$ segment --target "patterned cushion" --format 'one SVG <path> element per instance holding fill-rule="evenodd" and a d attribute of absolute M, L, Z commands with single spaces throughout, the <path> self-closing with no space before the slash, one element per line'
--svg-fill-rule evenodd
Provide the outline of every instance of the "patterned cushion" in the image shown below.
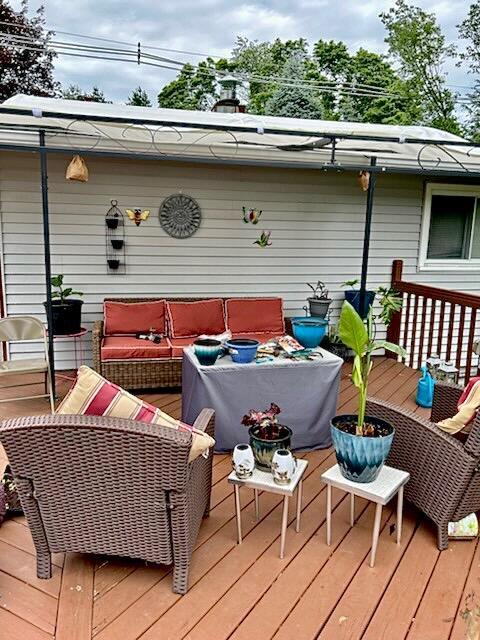
<path fill-rule="evenodd" d="M 78 371 L 76 382 L 56 411 L 57 414 L 106 416 L 132 419 L 175 429 L 189 430 L 192 434 L 192 440 L 189 461 L 193 460 L 202 454 L 207 454 L 209 449 L 215 444 L 214 440 L 207 434 L 181 422 L 173 418 L 159 409 L 143 401 L 105 379 L 93 370 L 86 366 L 81 366 Z"/>
<path fill-rule="evenodd" d="M 169 326 L 169 336 L 174 338 L 195 337 L 201 334 L 219 334 L 225 332 L 225 322 L 223 302 L 221 299 L 208 299 L 193 302 L 167 301 L 167 311 Z"/>

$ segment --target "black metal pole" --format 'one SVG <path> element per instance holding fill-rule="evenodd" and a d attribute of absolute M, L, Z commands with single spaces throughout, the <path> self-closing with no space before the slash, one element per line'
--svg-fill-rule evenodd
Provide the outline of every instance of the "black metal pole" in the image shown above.
<path fill-rule="evenodd" d="M 362 263 L 360 288 L 359 297 L 359 302 L 360 316 L 365 317 L 368 310 L 366 307 L 366 292 L 369 254 L 373 205 L 376 182 L 376 172 L 370 172 L 368 189 L 367 194 L 366 210 L 364 230 L 364 237 Z M 375 167 L 377 161 L 376 157 L 371 157 L 370 166 Z"/>
<path fill-rule="evenodd" d="M 49 216 L 48 187 L 47 152 L 45 142 L 45 131 L 40 129 L 39 134 L 40 160 L 41 176 L 42 206 L 43 226 L 44 248 L 45 279 L 46 287 L 46 309 L 48 332 L 48 346 L 51 374 L 51 380 L 53 396 L 55 397 L 55 373 L 54 350 L 53 318 L 51 288 L 51 264 L 50 241 Z"/>

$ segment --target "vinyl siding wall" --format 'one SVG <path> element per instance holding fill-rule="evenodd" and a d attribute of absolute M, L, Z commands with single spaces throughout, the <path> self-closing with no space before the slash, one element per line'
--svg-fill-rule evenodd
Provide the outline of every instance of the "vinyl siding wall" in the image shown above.
<path fill-rule="evenodd" d="M 340 282 L 359 275 L 362 253 L 365 195 L 359 188 L 354 175 L 331 172 L 187 164 L 166 162 L 89 159 L 90 179 L 87 184 L 67 182 L 63 176 L 69 157 L 49 155 L 49 192 L 53 273 L 64 273 L 67 285 L 84 291 L 83 324 L 87 327 L 102 314 L 102 301 L 105 296 L 242 295 L 282 295 L 288 315 L 302 315 L 308 290 L 304 283 L 324 279 L 335 300 L 333 309 L 337 314 L 343 295 Z M 45 318 L 42 302 L 45 298 L 40 182 L 38 156 L 0 152 L 0 206 L 4 280 L 7 314 L 32 314 Z M 479 272 L 416 272 L 424 181 L 415 176 L 380 176 L 377 183 L 372 231 L 369 287 L 389 283 L 392 259 L 403 258 L 405 278 L 471 292 L 480 292 Z M 138 227 L 126 220 L 126 275 L 106 274 L 104 217 L 112 199 L 118 200 L 119 207 L 150 209 L 150 218 Z M 200 230 L 191 239 L 177 240 L 168 237 L 159 226 L 158 210 L 163 198 L 178 192 L 193 196 L 201 206 L 203 218 Z M 66 340 L 56 343 L 57 369 L 72 367 L 73 345 Z M 264 211 L 258 227 L 242 223 L 242 205 L 258 207 Z M 272 230 L 273 247 L 262 248 L 252 244 L 262 229 Z M 33 345 L 12 346 L 13 358 L 34 352 Z M 86 340 L 86 360 L 90 362 L 90 343 Z"/>

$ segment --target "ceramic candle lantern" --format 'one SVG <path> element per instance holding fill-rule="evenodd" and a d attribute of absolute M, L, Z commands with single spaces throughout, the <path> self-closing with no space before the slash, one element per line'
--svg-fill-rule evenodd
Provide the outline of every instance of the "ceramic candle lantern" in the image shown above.
<path fill-rule="evenodd" d="M 286 449 L 278 449 L 273 455 L 271 467 L 274 481 L 278 484 L 290 484 L 296 469 L 296 460 L 290 451 Z"/>
<path fill-rule="evenodd" d="M 243 479 L 250 477 L 252 475 L 255 465 L 254 455 L 252 449 L 249 444 L 237 444 L 234 449 L 232 459 L 232 466 L 238 478 Z"/>

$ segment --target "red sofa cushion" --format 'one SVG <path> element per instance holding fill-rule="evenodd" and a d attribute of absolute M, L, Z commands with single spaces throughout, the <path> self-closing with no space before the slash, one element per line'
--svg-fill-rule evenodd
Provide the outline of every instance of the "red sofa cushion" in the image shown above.
<path fill-rule="evenodd" d="M 222 299 L 210 299 L 192 302 L 167 301 L 167 311 L 169 326 L 169 335 L 173 338 L 196 337 L 202 334 L 219 334 L 225 332 L 225 319 Z"/>
<path fill-rule="evenodd" d="M 104 301 L 104 335 L 134 334 L 142 332 L 147 332 L 152 328 L 159 333 L 165 333 L 166 322 L 165 309 L 165 300 L 160 300 L 156 301 L 127 303 L 115 301 Z"/>
<path fill-rule="evenodd" d="M 257 340 L 262 344 L 267 342 L 272 339 L 281 337 L 285 334 L 283 333 L 262 332 L 256 333 L 251 333 L 241 332 L 236 334 L 232 334 L 232 338 L 246 338 L 250 339 Z"/>
<path fill-rule="evenodd" d="M 158 345 L 148 340 L 138 339 L 132 336 L 107 336 L 103 338 L 101 349 L 101 357 L 102 361 L 114 360 L 137 359 L 161 359 L 170 358 L 172 354 L 172 350 L 169 341 L 165 337 Z"/>
<path fill-rule="evenodd" d="M 282 335 L 285 333 L 285 328 L 283 310 L 283 302 L 281 298 L 238 298 L 234 299 L 228 299 L 225 306 L 226 310 L 226 318 L 227 328 L 234 334 L 267 333 Z"/>
<path fill-rule="evenodd" d="M 172 358 L 183 358 L 183 349 L 192 345 L 196 337 L 188 337 L 186 338 L 169 338 L 172 354 Z"/>

